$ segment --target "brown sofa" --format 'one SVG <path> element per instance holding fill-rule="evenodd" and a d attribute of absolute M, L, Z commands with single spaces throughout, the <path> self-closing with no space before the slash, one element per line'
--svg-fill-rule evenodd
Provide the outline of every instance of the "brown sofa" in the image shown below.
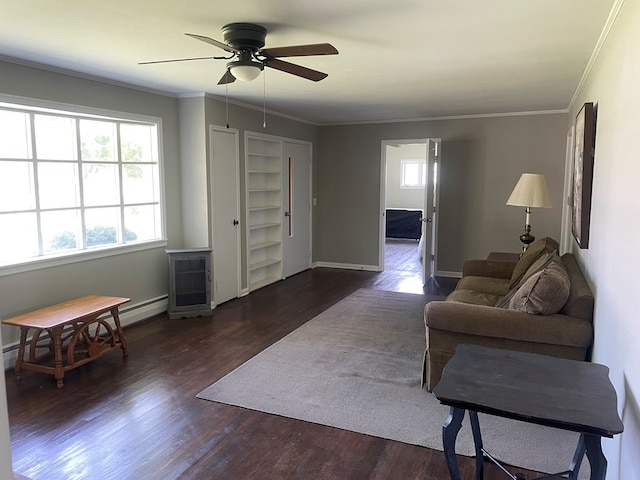
<path fill-rule="evenodd" d="M 432 301 L 425 306 L 426 347 L 423 369 L 423 382 L 430 392 L 439 381 L 444 367 L 454 353 L 457 346 L 462 343 L 543 354 L 571 359 L 584 360 L 589 357 L 593 334 L 592 322 L 594 298 L 574 256 L 568 253 L 559 258 L 557 253 L 558 243 L 553 239 L 546 238 L 534 241 L 516 263 L 485 260 L 471 260 L 464 263 L 463 275 L 456 288 L 444 301 Z"/>

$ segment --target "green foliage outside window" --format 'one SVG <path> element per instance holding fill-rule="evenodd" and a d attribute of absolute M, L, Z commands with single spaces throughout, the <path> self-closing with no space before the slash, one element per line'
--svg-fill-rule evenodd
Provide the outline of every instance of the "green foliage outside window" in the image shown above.
<path fill-rule="evenodd" d="M 87 230 L 86 235 L 86 247 L 117 243 L 117 236 L 115 227 L 97 226 Z M 77 248 L 76 235 L 69 230 L 55 236 L 50 245 L 52 250 L 65 250 Z M 125 228 L 124 235 L 125 242 L 133 241 L 137 239 L 135 232 Z"/>

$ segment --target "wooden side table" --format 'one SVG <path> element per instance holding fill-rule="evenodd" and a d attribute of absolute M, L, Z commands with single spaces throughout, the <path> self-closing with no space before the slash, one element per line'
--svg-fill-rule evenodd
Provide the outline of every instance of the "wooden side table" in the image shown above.
<path fill-rule="evenodd" d="M 54 375 L 57 382 L 57 388 L 64 388 L 63 380 L 65 372 L 76 368 L 100 357 L 118 348 L 122 349 L 124 359 L 128 356 L 126 343 L 119 318 L 118 306 L 130 301 L 130 298 L 90 295 L 4 320 L 1 323 L 20 327 L 21 335 L 17 360 L 15 366 L 16 379 L 20 381 L 22 369 L 30 370 Z M 103 318 L 98 318 L 106 312 L 111 312 L 116 330 Z M 29 343 L 28 355 L 25 359 L 28 331 L 34 329 L 33 335 Z M 53 354 L 54 366 L 42 363 L 43 360 L 49 359 Z M 68 332 L 62 332 L 67 325 L 73 328 Z M 43 331 L 48 331 L 48 338 L 42 335 Z"/>
<path fill-rule="evenodd" d="M 444 369 L 440 383 L 432 391 L 441 403 L 451 407 L 450 414 L 443 426 L 443 446 L 451 480 L 460 480 L 455 453 L 455 443 L 465 412 L 469 412 L 476 453 L 476 479 L 483 479 L 483 462 L 485 457 L 499 465 L 504 471 L 508 472 L 483 446 L 477 412 L 573 431 L 580 433 L 579 441 L 569 469 L 556 475 L 569 475 L 568 479 L 576 479 L 585 451 L 590 464 L 592 480 L 605 480 L 607 462 L 601 448 L 601 437 L 611 437 L 623 431 L 623 425 L 617 411 L 616 393 L 608 377 L 608 367 L 598 364 L 564 359 L 536 354 L 503 350 L 463 344 L 458 346 L 456 352 Z M 509 474 L 513 480 L 518 478 Z"/>

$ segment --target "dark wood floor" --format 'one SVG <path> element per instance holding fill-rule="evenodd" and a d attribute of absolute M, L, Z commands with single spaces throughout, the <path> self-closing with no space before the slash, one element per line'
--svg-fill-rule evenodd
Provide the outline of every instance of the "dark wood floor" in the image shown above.
<path fill-rule="evenodd" d="M 432 480 L 448 478 L 442 452 L 199 399 L 194 395 L 304 323 L 359 288 L 404 291 L 415 289 L 409 274 L 393 262 L 394 253 L 388 251 L 385 273 L 323 269 L 310 270 L 215 308 L 211 317 L 171 320 L 163 314 L 125 329 L 130 355 L 124 363 L 119 354 L 112 354 L 66 374 L 64 389 L 57 390 L 52 376 L 27 371 L 17 383 L 10 370 L 6 375 L 14 472 L 34 480 L 107 479 L 414 479 Z M 432 279 L 425 289 L 430 294 L 445 295 L 455 286 L 455 279 Z M 460 457 L 462 478 L 473 478 L 474 459 Z M 506 478 L 498 469 L 488 464 L 485 478 L 490 480 Z M 395 245 L 398 257 L 404 255 L 402 246 Z"/>

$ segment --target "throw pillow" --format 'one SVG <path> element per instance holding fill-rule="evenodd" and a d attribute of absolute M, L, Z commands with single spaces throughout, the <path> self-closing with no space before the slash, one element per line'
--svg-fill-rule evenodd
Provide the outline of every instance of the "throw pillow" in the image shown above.
<path fill-rule="evenodd" d="M 522 285 L 514 295 L 509 304 L 510 309 L 522 311 L 531 314 L 551 315 L 559 312 L 563 307 L 568 299 L 570 291 L 570 284 L 568 275 L 563 265 L 557 261 L 553 261 L 544 269 L 534 274 L 526 281 Z"/>
<path fill-rule="evenodd" d="M 510 288 L 515 287 L 520 281 L 525 273 L 529 268 L 540 256 L 546 252 L 551 252 L 559 248 L 558 242 L 548 236 L 547 237 L 534 241 L 521 256 L 512 273 L 512 276 L 510 282 Z"/>
<path fill-rule="evenodd" d="M 514 295 L 524 283 L 527 280 L 534 274 L 544 269 L 553 261 L 562 262 L 556 250 L 554 251 L 543 254 L 531 264 L 531 265 L 526 271 L 518 283 L 504 296 L 499 299 L 495 306 L 498 308 L 509 308 L 510 302 Z"/>

